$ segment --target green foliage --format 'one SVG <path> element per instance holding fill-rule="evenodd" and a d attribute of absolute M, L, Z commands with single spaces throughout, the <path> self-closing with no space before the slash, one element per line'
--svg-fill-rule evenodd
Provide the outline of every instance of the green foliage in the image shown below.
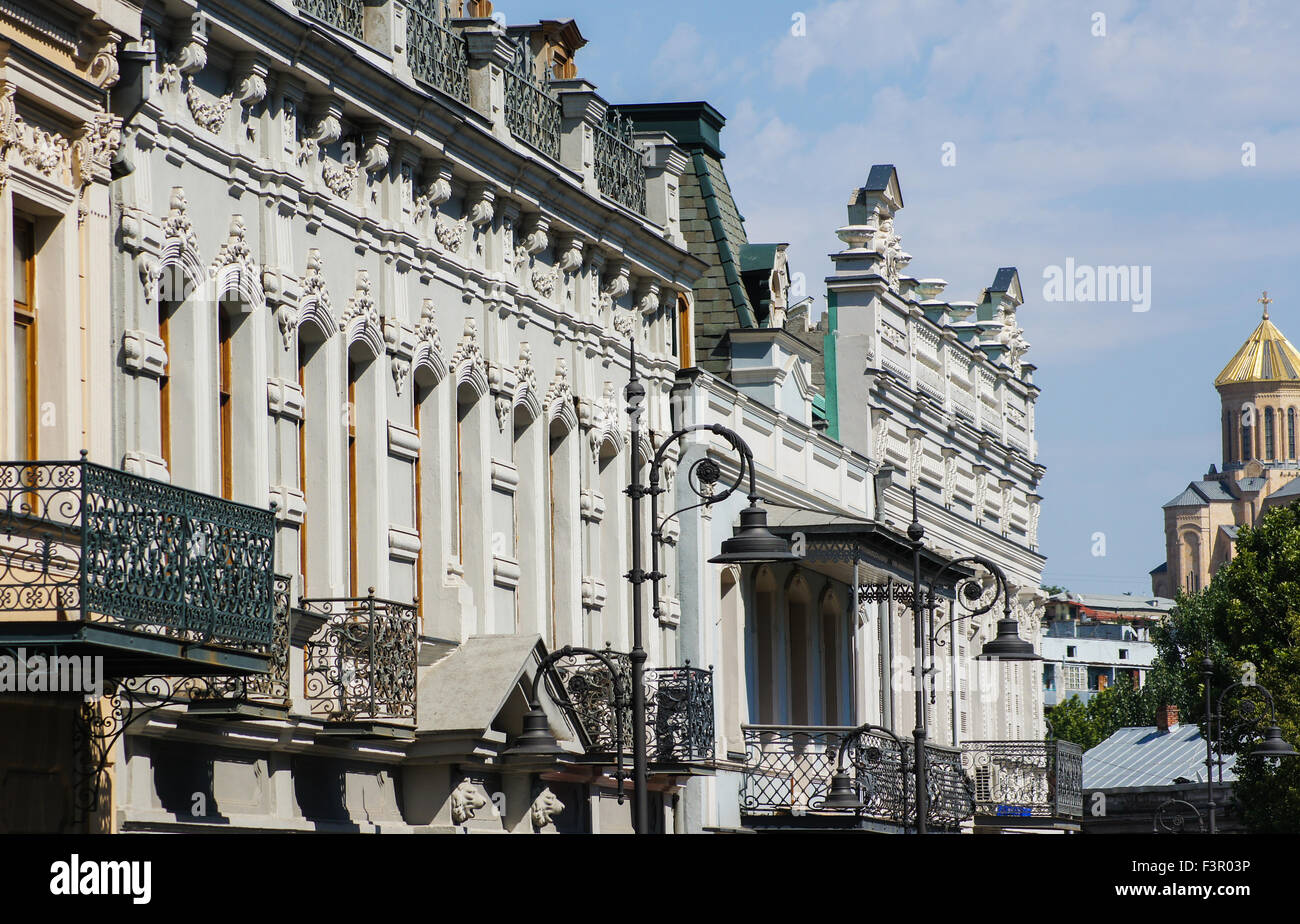
<path fill-rule="evenodd" d="M 1059 594 L 1068 593 L 1067 589 L 1059 585 L 1041 585 L 1040 590 L 1050 596 Z"/>
<path fill-rule="evenodd" d="M 1048 717 L 1051 728 L 1050 737 L 1079 744 L 1085 751 L 1099 744 L 1120 728 L 1131 726 L 1154 725 L 1159 699 L 1149 686 L 1137 691 L 1131 684 L 1120 680 L 1092 697 L 1086 704 L 1074 696 L 1052 708 Z"/>
<path fill-rule="evenodd" d="M 1198 723 L 1205 733 L 1205 692 L 1201 661 L 1208 655 L 1215 664 L 1210 687 L 1216 699 L 1237 682 L 1253 678 L 1272 693 L 1283 738 L 1294 745 L 1300 738 L 1300 505 L 1271 508 L 1254 529 L 1243 527 L 1238 534 L 1236 557 L 1219 570 L 1208 588 L 1195 595 L 1180 595 L 1168 619 L 1152 632 L 1158 655 L 1148 679 L 1179 707 L 1184 720 Z M 1237 763 L 1239 779 L 1235 789 L 1248 828 L 1259 831 L 1300 833 L 1300 758 L 1268 762 L 1242 756 Z M 1224 701 L 1224 752 L 1246 755 L 1259 739 L 1263 694 L 1249 685 L 1233 689 Z M 1258 720 L 1240 720 L 1235 705 L 1254 702 Z"/>

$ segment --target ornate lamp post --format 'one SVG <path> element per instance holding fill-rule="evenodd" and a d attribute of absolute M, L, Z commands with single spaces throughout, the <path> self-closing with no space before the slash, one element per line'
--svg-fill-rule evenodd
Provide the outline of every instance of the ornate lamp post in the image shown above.
<path fill-rule="evenodd" d="M 659 570 L 659 549 L 665 524 L 686 510 L 721 503 L 747 482 L 749 505 L 740 513 L 740 524 L 710 563 L 752 563 L 796 560 L 787 542 L 769 531 L 766 512 L 757 491 L 753 452 L 739 434 L 719 424 L 690 426 L 671 432 L 656 451 L 649 467 L 649 485 L 643 485 L 636 455 L 640 444 L 642 407 L 647 391 L 637 376 L 635 339 L 631 341 L 630 377 L 624 392 L 630 421 L 631 473 L 626 495 L 631 499 L 631 569 L 624 575 L 633 586 L 633 646 L 630 653 L 633 772 L 633 821 L 638 835 L 649 831 L 648 796 L 647 721 L 644 675 L 648 655 L 643 646 L 643 613 L 641 584 L 651 583 L 653 613 L 660 611 L 659 583 L 666 575 Z M 707 457 L 694 462 L 686 481 L 700 501 L 658 518 L 658 496 L 668 490 L 661 485 L 662 469 L 668 449 L 695 431 L 708 431 L 723 438 L 739 458 L 735 481 L 716 491 L 723 472 L 717 462 Z M 602 660 L 615 682 L 615 711 L 621 726 L 623 702 L 619 701 L 616 666 L 606 655 L 587 649 L 568 647 L 557 651 L 543 661 L 535 677 L 523 733 L 507 754 L 552 758 L 563 752 L 551 733 L 538 696 L 540 679 L 545 669 L 562 657 L 574 654 L 594 655 Z M 642 499 L 648 496 L 651 502 L 651 570 L 642 569 Z M 620 800 L 622 791 L 621 746 L 619 752 Z"/>
<path fill-rule="evenodd" d="M 915 694 L 916 724 L 914 729 L 917 818 L 916 833 L 927 833 L 928 802 L 929 798 L 925 746 L 928 735 L 928 720 L 925 707 L 925 678 L 933 672 L 938 634 L 955 622 L 972 618 L 990 611 L 1001 597 L 1003 603 L 1003 615 L 999 621 L 996 636 L 982 647 L 978 660 L 1013 661 L 1042 661 L 1031 644 L 1018 637 L 1018 622 L 1012 614 L 1009 586 L 1005 574 L 997 564 L 981 556 L 967 556 L 950 561 L 935 576 L 922 596 L 921 553 L 925 531 L 918 518 L 916 489 L 912 488 L 913 520 L 907 531 L 913 549 L 913 586 L 912 607 L 915 619 Z M 945 574 L 959 566 L 980 565 L 994 576 L 997 590 L 987 603 L 977 605 L 985 591 L 978 578 L 953 575 L 956 600 L 970 609 L 937 627 L 933 625 L 935 588 L 942 586 Z M 929 664 L 925 655 L 928 640 Z"/>
<path fill-rule="evenodd" d="M 633 586 L 633 646 L 630 656 L 631 663 L 634 783 L 633 798 L 634 823 L 637 834 L 649 831 L 648 814 L 647 718 L 643 677 L 647 654 L 643 647 L 643 614 L 641 584 L 651 582 L 653 614 L 660 611 L 659 583 L 666 575 L 659 570 L 659 550 L 665 525 L 685 510 L 714 505 L 729 498 L 747 480 L 749 506 L 740 513 L 740 524 L 731 538 L 722 542 L 721 553 L 708 561 L 712 563 L 752 563 L 796 560 L 786 541 L 770 532 L 767 526 L 767 513 L 756 490 L 756 476 L 752 450 L 737 433 L 719 424 L 686 426 L 671 433 L 657 449 L 649 467 L 649 486 L 643 486 L 636 455 L 640 443 L 642 407 L 647 393 L 637 374 L 635 338 L 630 341 L 630 377 L 624 392 L 631 426 L 631 478 L 626 493 L 631 500 L 631 569 L 625 576 Z M 722 476 L 721 467 L 708 456 L 693 463 L 686 482 L 701 501 L 658 518 L 658 496 L 668 490 L 661 485 L 662 469 L 668 449 L 696 431 L 708 431 L 723 438 L 740 459 L 735 480 L 720 491 L 714 490 Z M 642 569 L 641 520 L 641 501 L 648 495 L 651 501 L 651 571 Z"/>
<path fill-rule="evenodd" d="M 1216 709 L 1211 709 L 1211 695 L 1214 666 L 1213 660 L 1207 656 L 1202 661 L 1207 722 L 1206 735 L 1207 802 L 1210 834 L 1217 834 L 1216 804 L 1213 791 L 1215 762 L 1212 749 L 1218 753 L 1219 781 L 1222 785 L 1224 699 L 1232 691 L 1238 688 L 1258 690 L 1264 694 L 1269 708 L 1269 723 L 1263 730 L 1263 740 L 1251 751 L 1251 755 L 1264 758 L 1300 756 L 1291 745 L 1284 740 L 1276 720 L 1276 712 L 1272 694 L 1266 687 L 1254 682 L 1239 681 L 1228 686 L 1219 695 Z M 1255 728 L 1259 728 L 1259 716 L 1255 715 L 1256 705 L 1248 701 L 1233 706 L 1232 717 Z"/>

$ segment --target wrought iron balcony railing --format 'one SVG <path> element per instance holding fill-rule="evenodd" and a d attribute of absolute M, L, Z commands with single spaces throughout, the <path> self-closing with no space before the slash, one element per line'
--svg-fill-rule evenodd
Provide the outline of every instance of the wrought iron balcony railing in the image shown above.
<path fill-rule="evenodd" d="M 527 37 L 522 35 L 514 38 L 514 58 L 505 70 L 505 96 L 507 125 L 513 136 L 556 160 L 560 157 L 561 110 L 559 102 L 552 95 L 549 88 L 549 75 L 540 79 L 536 77 Z"/>
<path fill-rule="evenodd" d="M 195 644 L 212 644 L 245 652 L 267 653 L 274 648 L 274 513 L 90 463 L 82 455 L 80 462 L 0 462 L 0 615 L 37 621 L 78 619 Z"/>
<path fill-rule="evenodd" d="M 364 0 L 294 0 L 295 6 L 302 12 L 360 40 L 363 39 Z"/>
<path fill-rule="evenodd" d="M 465 103 L 469 102 L 469 72 L 467 44 L 463 37 L 446 27 L 446 0 L 408 0 L 407 39 L 407 55 L 410 68 L 416 78 Z"/>
<path fill-rule="evenodd" d="M 415 719 L 418 653 L 418 625 L 415 605 L 377 598 L 372 592 L 367 597 L 300 599 L 300 608 L 305 614 L 323 619 L 306 644 L 306 696 L 314 712 L 330 722 L 348 723 L 367 722 L 410 724 Z"/>
<path fill-rule="evenodd" d="M 962 744 L 962 765 L 973 780 L 977 814 L 1004 817 L 1080 817 L 1083 813 L 1082 777 L 1082 748 L 1070 742 L 1054 741 L 974 741 Z"/>
<path fill-rule="evenodd" d="M 710 762 L 714 755 L 713 671 L 692 667 L 687 666 L 647 669 L 644 674 L 647 710 L 647 758 L 652 765 Z M 608 669 L 598 660 L 582 655 L 560 661 L 556 669 L 563 685 L 563 696 L 586 734 L 590 754 L 607 757 L 615 752 L 617 739 L 611 680 Z M 630 657 L 625 653 L 610 652 L 611 657 L 620 665 L 619 685 L 630 704 Z M 624 751 L 630 754 L 632 742 L 632 719 L 630 705 L 622 717 Z"/>
<path fill-rule="evenodd" d="M 746 761 L 741 799 L 742 815 L 798 815 L 820 813 L 850 819 L 854 815 L 823 809 L 842 737 L 855 731 L 852 727 L 755 725 L 745 727 Z M 855 816 L 905 827 L 916 824 L 914 743 L 903 738 L 901 743 L 886 735 L 860 731 L 850 739 L 846 752 L 846 766 L 851 767 L 864 808 Z M 950 747 L 926 744 L 929 801 L 928 824 L 934 828 L 955 828 L 973 815 L 974 805 L 968 781 L 961 769 L 961 752 Z"/>
<path fill-rule="evenodd" d="M 646 176 L 644 159 L 633 141 L 633 123 L 616 110 L 611 109 L 603 126 L 596 127 L 594 134 L 594 164 L 598 187 L 603 194 L 639 214 L 646 212 Z"/>

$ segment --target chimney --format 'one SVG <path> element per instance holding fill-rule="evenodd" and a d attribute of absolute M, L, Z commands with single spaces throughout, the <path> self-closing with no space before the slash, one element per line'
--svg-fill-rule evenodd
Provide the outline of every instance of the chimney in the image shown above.
<path fill-rule="evenodd" d="M 1161 733 L 1168 733 L 1178 727 L 1179 721 L 1179 711 L 1177 706 L 1171 705 L 1165 705 L 1157 709 L 1156 723 L 1157 727 Z"/>

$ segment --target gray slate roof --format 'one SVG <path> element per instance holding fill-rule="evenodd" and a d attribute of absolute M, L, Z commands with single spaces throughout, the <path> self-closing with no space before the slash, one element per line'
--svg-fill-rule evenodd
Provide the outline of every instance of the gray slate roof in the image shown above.
<path fill-rule="evenodd" d="M 1171 610 L 1175 603 L 1173 599 L 1155 596 L 1145 596 L 1065 592 L 1053 595 L 1047 599 L 1051 602 L 1074 602 L 1090 608 L 1105 610 L 1159 610 L 1166 611 Z"/>
<path fill-rule="evenodd" d="M 1189 483 L 1186 489 L 1175 498 L 1163 505 L 1163 507 L 1192 506 L 1201 506 L 1217 502 L 1229 502 L 1235 500 L 1234 496 L 1222 481 L 1201 481 Z M 1251 479 L 1243 479 L 1243 482 Z"/>
<path fill-rule="evenodd" d="M 1269 496 L 1270 500 L 1278 498 L 1291 497 L 1300 497 L 1300 478 L 1295 478 Z"/>
<path fill-rule="evenodd" d="M 1165 735 L 1155 726 L 1121 728 L 1100 744 L 1083 754 L 1083 788 L 1089 790 L 1170 785 L 1179 777 L 1195 781 L 1205 782 L 1205 742 L 1196 725 L 1179 725 Z M 1235 780 L 1235 755 L 1224 757 L 1223 778 L 1225 782 Z"/>

